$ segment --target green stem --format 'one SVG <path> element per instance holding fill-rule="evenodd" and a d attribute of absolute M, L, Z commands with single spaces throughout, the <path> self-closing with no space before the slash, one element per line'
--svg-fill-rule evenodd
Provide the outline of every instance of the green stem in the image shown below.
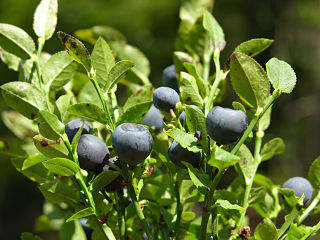
<path fill-rule="evenodd" d="M 301 224 L 308 216 L 313 209 L 317 206 L 320 201 L 320 192 L 319 190 L 316 196 L 311 203 L 305 210 L 301 216 L 298 221 L 298 224 Z"/>
<path fill-rule="evenodd" d="M 307 239 L 315 233 L 320 229 L 320 222 L 318 222 L 318 224 L 313 227 L 312 228 L 302 239 L 301 237 L 301 240 L 305 240 Z"/>
<path fill-rule="evenodd" d="M 202 213 L 201 226 L 200 239 L 206 239 L 207 231 L 207 227 L 209 218 L 211 213 L 211 209 L 213 198 L 214 192 L 217 186 L 220 181 L 226 170 L 226 169 L 219 171 L 215 177 L 214 176 L 212 187 L 209 192 L 205 197 L 205 205 L 204 210 Z"/>
<path fill-rule="evenodd" d="M 222 79 L 220 72 L 221 71 L 220 67 L 220 63 L 219 59 L 220 55 L 220 51 L 219 49 L 215 49 L 214 53 L 214 57 L 213 57 L 215 65 L 215 69 L 216 73 L 214 82 L 210 90 L 208 99 L 207 100 L 205 108 L 205 116 L 207 115 L 209 111 L 212 106 L 214 97 L 216 93 L 216 91 Z"/>
<path fill-rule="evenodd" d="M 96 80 L 95 76 L 91 76 L 90 79 L 97 93 L 102 104 L 104 110 L 107 116 L 107 118 L 108 124 L 112 132 L 115 128 L 115 127 L 112 119 L 110 113 L 106 100 L 103 93 L 102 93 L 101 89 Z"/>
<path fill-rule="evenodd" d="M 37 53 L 34 57 L 34 66 L 35 66 L 38 78 L 38 81 L 40 89 L 42 89 L 44 95 L 46 99 L 46 102 L 48 110 L 51 112 L 50 105 L 50 103 L 48 91 L 43 84 L 43 80 L 41 72 L 40 64 L 39 62 L 41 53 L 44 46 L 45 40 L 41 38 L 39 38 L 38 41 L 38 46 Z"/>
<path fill-rule="evenodd" d="M 122 212 L 119 208 L 119 204 L 117 203 L 121 202 L 119 201 L 119 197 L 117 193 L 115 193 L 114 196 L 115 196 L 115 200 L 117 204 L 116 205 L 118 205 L 114 207 L 116 207 L 116 210 L 118 214 L 117 219 L 118 217 L 118 224 L 120 235 L 120 240 L 125 240 L 125 229 L 124 218 Z M 121 199 L 121 196 L 120 197 Z"/>
<path fill-rule="evenodd" d="M 161 232 L 162 234 L 163 240 L 168 240 L 170 239 L 168 227 L 167 227 L 166 223 L 160 223 Z"/>
<path fill-rule="evenodd" d="M 181 239 L 179 237 L 179 232 L 181 216 L 182 212 L 181 208 L 180 195 L 179 190 L 180 184 L 177 180 L 174 185 L 175 194 L 176 196 L 176 212 L 177 216 L 175 226 L 175 239 L 177 240 Z"/>
<path fill-rule="evenodd" d="M 150 232 L 148 224 L 138 202 L 137 196 L 134 189 L 132 185 L 132 178 L 129 173 L 129 170 L 126 164 L 122 163 L 121 164 L 123 177 L 125 178 L 125 181 L 130 183 L 128 187 L 127 185 L 127 188 L 129 195 L 132 200 L 136 213 L 142 225 L 142 226 L 148 237 L 148 239 L 153 239 L 153 238 Z"/>
<path fill-rule="evenodd" d="M 256 134 L 255 146 L 254 155 L 255 168 L 251 178 L 246 180 L 246 187 L 243 202 L 243 206 L 244 210 L 241 214 L 240 218 L 237 224 L 237 226 L 234 232 L 237 234 L 239 230 L 243 223 L 244 218 L 246 214 L 247 209 L 249 205 L 249 198 L 252 187 L 255 174 L 261 161 L 260 152 L 262 144 L 262 141 L 264 134 L 263 130 L 259 129 Z"/>
<path fill-rule="evenodd" d="M 84 180 L 82 176 L 82 174 L 78 159 L 75 155 L 69 142 L 66 135 L 65 134 L 62 138 L 64 143 L 68 150 L 70 155 L 71 155 L 72 159 L 79 167 L 78 173 L 76 174 L 76 178 L 85 194 L 89 202 L 90 207 L 91 207 L 96 214 L 97 214 L 96 207 L 92 196 L 88 189 Z"/>
<path fill-rule="evenodd" d="M 119 116 L 119 113 L 117 99 L 115 94 L 114 91 L 111 90 L 111 94 L 110 92 L 111 97 L 111 101 L 113 109 L 113 115 L 116 122 Z"/>
<path fill-rule="evenodd" d="M 211 38 L 207 37 L 206 44 L 205 49 L 206 47 L 205 54 L 203 56 L 203 78 L 204 82 L 206 85 L 207 89 L 209 89 L 208 86 L 210 71 L 210 64 L 213 51 L 213 49 L 210 43 L 210 39 Z"/>
<path fill-rule="evenodd" d="M 274 208 L 271 214 L 270 213 L 270 218 L 276 226 L 277 220 L 277 218 L 281 209 L 279 202 L 278 192 L 278 188 L 276 187 L 274 187 L 271 192 L 272 197 L 273 197 L 275 202 L 274 203 Z"/>

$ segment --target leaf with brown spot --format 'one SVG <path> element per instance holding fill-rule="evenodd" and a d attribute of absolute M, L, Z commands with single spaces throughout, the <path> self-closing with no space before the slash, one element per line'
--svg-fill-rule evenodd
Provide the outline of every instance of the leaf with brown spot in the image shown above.
<path fill-rule="evenodd" d="M 83 43 L 76 38 L 70 35 L 60 31 L 57 33 L 59 38 L 64 46 L 65 49 L 72 58 L 79 63 L 83 65 L 87 72 L 90 73 L 91 71 L 92 66 L 92 62 L 89 51 L 87 49 Z"/>

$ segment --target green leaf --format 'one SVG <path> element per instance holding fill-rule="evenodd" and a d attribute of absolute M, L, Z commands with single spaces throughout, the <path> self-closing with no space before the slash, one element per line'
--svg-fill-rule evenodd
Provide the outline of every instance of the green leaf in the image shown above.
<path fill-rule="evenodd" d="M 65 127 L 63 123 L 60 122 L 57 116 L 45 110 L 40 110 L 38 116 L 38 125 L 41 135 L 51 140 L 57 140 L 62 136 L 65 131 Z"/>
<path fill-rule="evenodd" d="M 78 189 L 73 185 L 69 185 L 61 181 L 50 181 L 52 182 L 45 183 L 38 185 L 38 187 L 45 199 L 55 204 L 62 203 L 66 203 L 70 206 L 74 207 L 79 204 L 80 193 Z M 49 215 L 50 216 L 51 215 L 47 213 L 47 215 Z M 64 218 L 63 221 L 64 223 Z"/>
<path fill-rule="evenodd" d="M 119 176 L 119 172 L 114 171 L 110 170 L 106 171 L 104 171 L 100 173 L 100 174 L 96 176 L 91 185 L 92 191 L 95 193 L 99 192 L 101 189 L 108 185 Z"/>
<path fill-rule="evenodd" d="M 135 104 L 137 105 L 132 106 L 125 110 L 125 112 L 121 114 L 117 120 L 116 126 L 117 124 L 117 126 L 121 124 L 126 122 L 135 123 L 140 123 L 144 118 L 146 114 L 150 108 L 153 102 L 152 101 L 148 101 L 148 102 L 141 103 Z"/>
<path fill-rule="evenodd" d="M 92 215 L 96 214 L 95 213 L 91 207 L 90 207 L 83 209 L 74 214 L 65 221 L 68 222 L 78 219 L 86 217 Z"/>
<path fill-rule="evenodd" d="M 21 235 L 21 240 L 42 240 L 42 238 L 39 238 L 41 237 L 35 235 L 31 233 L 26 232 L 22 232 Z"/>
<path fill-rule="evenodd" d="M 76 37 L 84 41 L 86 41 L 93 45 L 96 44 L 97 41 L 100 36 L 106 41 L 109 42 L 114 42 L 112 41 L 119 42 L 126 42 L 126 39 L 124 35 L 116 29 L 113 28 L 109 26 L 103 25 L 99 26 L 95 26 L 91 28 L 85 29 L 80 29 L 78 30 L 74 33 Z"/>
<path fill-rule="evenodd" d="M 150 73 L 150 64 L 148 59 L 142 51 L 135 47 L 127 44 L 125 44 L 122 42 L 110 42 L 111 49 L 115 51 L 115 54 L 119 60 L 129 60 L 135 63 L 135 65 L 132 70 L 134 74 L 135 74 L 139 77 L 140 73 L 141 74 L 146 77 L 148 77 Z"/>
<path fill-rule="evenodd" d="M 238 102 L 234 101 L 233 103 L 232 101 L 232 107 L 237 110 L 240 110 L 246 113 L 246 110 L 242 104 Z"/>
<path fill-rule="evenodd" d="M 210 38 L 213 44 L 213 48 L 215 49 L 217 48 L 221 51 L 223 50 L 226 44 L 226 43 L 223 31 L 221 27 L 214 17 L 213 18 L 212 14 L 207 11 L 205 11 L 203 17 L 203 24 L 204 28 L 208 31 Z"/>
<path fill-rule="evenodd" d="M 270 126 L 271 120 L 272 107 L 269 107 L 267 110 L 262 116 L 259 120 L 258 124 L 258 128 L 261 130 L 265 131 Z"/>
<path fill-rule="evenodd" d="M 194 152 L 198 152 L 202 149 L 198 147 L 199 143 L 197 138 L 192 134 L 187 133 L 179 129 L 175 128 L 171 129 L 165 132 L 167 135 L 177 141 L 183 148 L 187 148 L 190 151 Z"/>
<path fill-rule="evenodd" d="M 43 81 L 46 87 L 47 92 L 48 91 L 55 91 L 61 88 L 62 87 L 72 79 L 75 72 L 77 68 L 77 63 L 73 61 L 73 60 L 65 51 L 61 51 L 51 56 L 44 66 L 42 70 Z"/>
<path fill-rule="evenodd" d="M 109 73 L 107 82 L 105 86 L 105 88 L 108 91 L 114 87 L 123 77 L 131 68 L 135 66 L 135 64 L 131 61 L 125 60 L 117 62 L 112 68 L 111 68 Z"/>
<path fill-rule="evenodd" d="M 271 220 L 267 218 L 265 218 L 262 223 L 258 223 L 260 224 L 256 227 L 254 235 L 255 239 L 260 240 L 277 240 L 278 238 L 277 228 L 275 226 Z"/>
<path fill-rule="evenodd" d="M 96 90 L 94 86 L 91 81 L 88 81 L 83 87 L 79 93 L 78 98 L 78 102 L 84 102 L 84 103 L 88 102 L 93 103 L 97 105 L 102 108 L 103 107 L 100 100 L 99 95 L 98 95 Z"/>
<path fill-rule="evenodd" d="M 35 52 L 35 46 L 34 42 L 30 36 L 23 30 L 13 25 L 8 24 L 0 23 L 0 36 L 2 35 L 6 38 L 8 39 L 16 45 L 31 57 L 32 57 L 34 52 Z"/>
<path fill-rule="evenodd" d="M 285 150 L 285 145 L 282 139 L 280 138 L 275 138 L 271 140 L 264 145 L 261 151 L 261 160 L 264 161 L 265 161 L 275 156 L 276 155 L 282 154 Z"/>
<path fill-rule="evenodd" d="M 59 233 L 59 239 L 62 240 L 87 240 L 86 235 L 79 221 L 77 219 L 76 221 L 68 222 L 64 223 Z"/>
<path fill-rule="evenodd" d="M 182 102 L 187 104 L 189 105 L 193 104 L 198 106 L 198 107 L 202 108 L 203 102 L 203 101 L 199 93 L 199 91 L 196 80 L 193 76 L 187 73 L 183 72 L 181 72 L 180 75 L 179 86 L 180 84 L 180 94 Z"/>
<path fill-rule="evenodd" d="M 184 64 L 187 63 L 194 63 L 193 57 L 188 54 L 184 52 L 176 51 L 175 51 L 173 55 L 173 60 L 175 67 L 176 72 L 179 72 L 184 71 Z"/>
<path fill-rule="evenodd" d="M 68 112 L 71 114 L 81 117 L 89 119 L 95 121 L 105 124 L 107 123 L 107 121 L 105 113 L 103 109 L 102 109 L 97 105 L 93 103 L 87 103 L 82 103 L 74 104 L 68 107 Z"/>
<path fill-rule="evenodd" d="M 262 52 L 268 48 L 270 47 L 270 46 L 274 41 L 269 39 L 259 38 L 255 39 L 252 39 L 242 43 L 235 48 L 235 51 L 243 53 L 251 57 L 255 56 Z"/>
<path fill-rule="evenodd" d="M 211 10 L 213 6 L 213 1 L 209 0 L 183 0 L 181 3 L 180 11 L 179 16 L 181 20 L 190 22 L 190 23 L 194 24 L 197 20 L 197 19 L 201 17 L 205 11 L 206 10 Z"/>
<path fill-rule="evenodd" d="M 190 75 L 192 75 L 196 80 L 197 85 L 200 93 L 202 97 L 206 96 L 207 94 L 207 89 L 204 83 L 204 81 L 201 76 L 200 76 L 196 67 L 195 64 L 187 62 L 186 62 L 183 64 L 186 69 Z"/>
<path fill-rule="evenodd" d="M 244 208 L 240 206 L 235 204 L 231 204 L 229 201 L 220 199 L 216 201 L 215 204 L 215 205 L 219 205 L 223 208 L 225 209 L 234 210 L 245 211 L 245 209 Z"/>
<path fill-rule="evenodd" d="M 194 212 L 190 212 L 186 211 L 188 212 L 182 212 L 181 218 L 183 219 L 181 220 L 188 222 L 194 220 L 196 217 L 196 213 Z"/>
<path fill-rule="evenodd" d="M 73 97 L 73 94 L 69 93 L 66 94 L 61 96 L 56 100 L 55 108 L 56 107 L 54 112 L 59 118 L 62 122 L 65 122 L 66 118 L 68 114 L 67 113 L 67 109 L 70 104 L 71 101 Z"/>
<path fill-rule="evenodd" d="M 271 191 L 274 187 L 274 186 L 271 180 L 265 176 L 257 173 L 254 177 L 254 181 L 255 183 L 265 187 Z"/>
<path fill-rule="evenodd" d="M 1 45 L 0 48 L 0 58 L 3 62 L 3 63 L 7 64 L 8 68 L 14 70 L 14 71 L 18 71 L 19 69 L 19 65 L 21 61 L 21 59 L 17 56 L 8 52 L 1 48 Z"/>
<path fill-rule="evenodd" d="M 22 171 L 23 164 L 26 158 L 24 157 L 14 157 L 16 158 L 11 158 L 11 161 L 14 167 L 20 172 L 32 181 L 39 183 L 44 183 L 50 181 L 52 181 L 54 178 L 53 174 L 50 173 L 42 164 L 38 164 L 28 168 L 29 169 L 23 170 Z"/>
<path fill-rule="evenodd" d="M 272 58 L 267 62 L 266 67 L 268 76 L 272 85 L 274 89 L 281 89 L 281 92 L 287 93 L 291 93 L 294 88 L 296 84 L 296 75 L 294 71 L 290 65 L 284 61 L 280 60 L 276 58 Z"/>
<path fill-rule="evenodd" d="M 309 169 L 308 174 L 308 178 L 315 189 L 318 189 L 320 186 L 320 157 L 319 157 L 315 159 Z"/>
<path fill-rule="evenodd" d="M 72 140 L 71 145 L 73 154 L 76 154 L 77 150 L 77 147 L 81 136 L 83 131 L 83 129 L 85 122 L 83 121 L 80 128 L 75 135 Z"/>
<path fill-rule="evenodd" d="M 62 158 L 54 158 L 43 162 L 43 164 L 50 172 L 63 176 L 70 176 L 74 175 L 78 172 L 79 168 L 77 164 L 72 161 L 68 159 Z"/>
<path fill-rule="evenodd" d="M 47 157 L 41 154 L 36 155 L 30 156 L 23 162 L 23 164 L 22 170 L 24 170 L 28 169 L 28 168 L 38 164 L 48 159 Z"/>
<path fill-rule="evenodd" d="M 72 58 L 79 63 L 82 64 L 88 73 L 88 74 L 92 74 L 91 73 L 92 64 L 90 54 L 89 52 L 82 42 L 70 35 L 60 31 L 58 32 L 57 33 L 59 38 L 64 46 L 65 49 Z"/>
<path fill-rule="evenodd" d="M 255 188 L 252 188 L 250 192 L 249 198 L 248 202 L 250 206 L 251 205 L 255 204 L 259 202 L 263 202 L 265 200 L 266 192 L 267 194 L 265 187 L 259 187 Z"/>
<path fill-rule="evenodd" d="M 34 121 L 28 119 L 19 113 L 18 112 L 9 110 L 10 111 L 2 111 L 1 115 L 2 117 L 3 122 L 10 131 L 14 133 L 17 137 L 25 141 L 29 141 L 34 135 L 38 133 L 38 129 L 36 125 L 32 122 Z"/>
<path fill-rule="evenodd" d="M 195 131 L 200 131 L 201 133 L 201 138 L 200 142 L 205 152 L 208 153 L 209 150 L 208 145 L 208 136 L 206 128 L 206 118 L 204 114 L 200 111 L 199 110 L 194 108 L 187 105 L 185 106 L 186 124 L 190 132 L 195 133 L 197 132 Z"/>
<path fill-rule="evenodd" d="M 136 92 L 131 95 L 130 96 L 123 107 L 124 111 L 125 111 L 129 108 L 139 103 L 145 103 L 143 102 L 153 101 L 153 89 L 152 85 L 144 85 L 143 87 L 139 87 Z"/>
<path fill-rule="evenodd" d="M 2 95 L 7 105 L 20 113 L 26 117 L 30 119 L 35 119 L 37 115 L 39 110 L 46 109 L 46 102 L 45 98 L 40 90 L 35 87 L 35 86 L 25 82 L 20 82 L 14 81 L 16 82 L 10 82 L 5 84 L 1 86 Z"/>
<path fill-rule="evenodd" d="M 240 157 L 240 163 L 239 161 L 240 167 L 240 168 L 244 176 L 246 183 L 248 184 L 251 178 L 252 179 L 254 176 L 255 172 L 257 163 L 255 162 L 253 157 L 249 149 L 243 144 L 240 148 L 236 155 Z"/>
<path fill-rule="evenodd" d="M 255 60 L 248 56 L 242 53 L 234 52 L 231 56 L 230 72 L 232 84 L 233 88 L 239 97 L 247 104 L 251 107 L 257 108 L 264 106 L 267 100 L 270 95 L 270 85 L 268 77 L 263 69 Z"/>
<path fill-rule="evenodd" d="M 92 54 L 92 60 L 93 66 L 96 70 L 96 77 L 97 81 L 101 87 L 103 87 L 110 84 L 109 82 L 108 84 L 108 74 L 113 66 L 115 65 L 115 60 L 111 50 L 109 46 L 105 40 L 103 38 L 99 37 L 94 47 Z"/>
<path fill-rule="evenodd" d="M 202 194 L 208 194 L 210 190 L 211 186 L 211 184 L 208 175 L 204 174 L 205 173 L 200 173 L 198 169 L 194 168 L 191 164 L 186 162 L 182 162 L 186 167 L 187 165 L 189 175 L 191 180 L 193 183 Z"/>
<path fill-rule="evenodd" d="M 66 147 L 60 139 L 59 139 L 56 141 L 51 140 L 47 139 L 40 135 L 37 135 L 33 137 L 33 141 L 35 146 L 38 150 L 40 152 L 46 156 L 46 157 L 51 158 L 57 157 L 62 158 L 67 158 L 69 153 Z"/>
<path fill-rule="evenodd" d="M 234 155 L 223 149 L 217 146 L 215 148 L 215 153 L 211 155 L 211 157 L 209 161 L 208 162 L 209 165 L 217 168 L 221 171 L 224 169 L 234 165 L 238 162 L 239 162 L 240 158 L 238 156 Z"/>
<path fill-rule="evenodd" d="M 34 18 L 33 28 L 37 36 L 40 38 L 47 40 L 51 38 L 54 32 L 56 27 L 57 21 L 58 4 L 57 0 L 42 0 L 35 11 Z"/>

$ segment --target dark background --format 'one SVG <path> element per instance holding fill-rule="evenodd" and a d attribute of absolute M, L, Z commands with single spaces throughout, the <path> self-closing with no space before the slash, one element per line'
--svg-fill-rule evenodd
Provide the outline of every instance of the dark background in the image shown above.
<path fill-rule="evenodd" d="M 237 45 L 242 42 L 253 38 L 262 37 L 274 39 L 274 43 L 270 49 L 256 58 L 261 64 L 265 64 L 271 57 L 276 57 L 289 63 L 294 69 L 297 75 L 298 82 L 294 91 L 290 96 L 284 95 L 277 101 L 273 109 L 272 123 L 266 134 L 265 141 L 277 136 L 282 137 L 286 144 L 286 150 L 284 154 L 262 164 L 260 171 L 269 176 L 276 184 L 282 184 L 288 177 L 299 176 L 307 177 L 308 168 L 312 162 L 320 153 L 319 126 L 320 116 L 319 112 L 320 34 L 320 2 L 316 0 L 259 0 L 218 0 L 215 4 L 213 14 L 224 29 L 227 45 L 222 55 L 222 63 L 224 63 Z M 151 64 L 151 80 L 156 87 L 161 86 L 161 73 L 164 68 L 172 63 L 172 53 L 174 49 L 174 41 L 179 22 L 179 0 L 93 0 L 89 1 L 79 0 L 59 1 L 58 25 L 56 29 L 72 34 L 76 29 L 88 28 L 95 25 L 109 25 L 121 31 L 127 38 L 129 43 L 141 49 L 149 59 Z M 22 231 L 32 232 L 35 219 L 41 214 L 43 199 L 35 184 L 15 170 L 8 159 L 0 156 L 0 239 L 18 239 Z M 36 39 L 32 29 L 33 13 L 39 1 L 31 0 L 0 0 L 0 22 L 13 24 L 22 28 Z M 17 80 L 17 73 L 7 69 L 6 65 L 0 62 L 0 84 Z M 52 39 L 47 42 L 44 50 L 50 53 L 63 50 L 58 38 L 54 35 Z M 15 138 L 0 121 L 0 140 L 15 140 Z M 231 101 L 235 100 L 229 83 L 227 99 L 222 105 L 230 107 Z M 0 111 L 7 109 L 0 96 Z M 316 216 L 315 221 L 320 218 Z"/>

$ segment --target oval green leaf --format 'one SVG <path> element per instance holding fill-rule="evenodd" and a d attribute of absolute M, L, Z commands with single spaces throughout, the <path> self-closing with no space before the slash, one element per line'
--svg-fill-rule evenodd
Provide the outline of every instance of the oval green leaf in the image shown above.
<path fill-rule="evenodd" d="M 209 34 L 211 40 L 213 44 L 213 47 L 218 49 L 221 51 L 223 50 L 226 44 L 226 43 L 223 31 L 221 27 L 214 17 L 213 17 L 211 13 L 207 11 L 205 11 L 203 17 L 203 25 Z"/>
<path fill-rule="evenodd" d="M 41 134 L 43 136 L 51 140 L 57 140 L 62 136 L 65 131 L 65 127 L 63 123 L 60 122 L 57 116 L 45 110 L 41 110 L 38 114 L 38 127 Z"/>
<path fill-rule="evenodd" d="M 201 98 L 196 80 L 193 76 L 185 72 L 181 72 L 180 75 L 179 86 L 180 84 L 180 94 L 182 102 L 187 104 L 189 105 L 193 104 L 198 106 L 198 107 L 202 108 L 203 102 L 202 98 Z"/>
<path fill-rule="evenodd" d="M 123 77 L 131 68 L 135 66 L 134 62 L 126 60 L 124 60 L 117 62 L 110 70 L 109 75 L 108 73 L 108 78 L 107 82 L 105 86 L 105 89 L 108 91 L 114 87 Z"/>
<path fill-rule="evenodd" d="M 267 62 L 266 67 L 268 76 L 272 85 L 274 89 L 276 89 L 280 88 L 282 93 L 291 93 L 295 86 L 297 81 L 295 72 L 289 64 L 276 58 L 272 58 Z"/>
<path fill-rule="evenodd" d="M 151 101 L 147 101 L 149 102 L 139 103 L 137 104 L 128 108 L 125 112 L 121 114 L 117 120 L 116 126 L 117 124 L 117 126 L 121 124 L 126 122 L 135 123 L 140 123 L 144 118 L 146 114 L 150 108 L 153 102 Z"/>
<path fill-rule="evenodd" d="M 42 0 L 35 11 L 34 18 L 33 28 L 37 36 L 40 38 L 47 40 L 51 38 L 54 32 L 56 27 L 57 21 L 58 4 L 57 0 Z"/>
<path fill-rule="evenodd" d="M 267 218 L 265 218 L 262 223 L 258 223 L 260 224 L 256 227 L 254 235 L 255 239 L 260 240 L 277 240 L 278 238 L 278 233 L 277 229 L 271 220 Z"/>
<path fill-rule="evenodd" d="M 268 48 L 270 47 L 270 46 L 274 41 L 269 39 L 259 38 L 255 39 L 252 39 L 242 43 L 238 46 L 235 49 L 235 51 L 244 53 L 245 54 L 251 57 L 255 56 L 262 52 Z"/>
<path fill-rule="evenodd" d="M 16 82 L 10 82 L 5 84 L 1 86 L 2 95 L 5 101 L 8 106 L 14 109 L 26 117 L 30 119 L 35 119 L 37 115 L 39 110 L 46 109 L 46 100 L 41 91 L 33 85 L 25 82 L 20 82 L 14 81 Z"/>
<path fill-rule="evenodd" d="M 260 154 L 261 158 L 261 161 L 265 161 L 275 156 L 276 155 L 282 154 L 285 150 L 285 145 L 282 139 L 280 138 L 274 138 L 265 144 L 262 149 Z"/>
<path fill-rule="evenodd" d="M 231 80 L 233 88 L 239 97 L 247 104 L 251 107 L 256 108 L 264 106 L 267 100 L 270 95 L 270 85 L 269 80 L 267 75 L 263 69 L 255 60 L 248 56 L 242 53 L 234 52 L 231 56 L 230 70 Z"/>
<path fill-rule="evenodd" d="M 100 191 L 103 188 L 108 185 L 119 176 L 119 172 L 110 170 L 106 171 L 104 171 L 99 174 L 93 181 L 91 187 L 93 192 L 96 193 Z"/>
<path fill-rule="evenodd" d="M 35 146 L 39 152 L 40 152 L 44 155 L 49 158 L 56 158 L 54 157 L 63 158 L 68 158 L 68 154 L 69 154 L 68 150 L 61 140 L 59 139 L 55 141 L 47 139 L 40 135 L 37 135 L 33 137 L 33 141 Z"/>
<path fill-rule="evenodd" d="M 55 158 L 42 162 L 42 163 L 50 172 L 63 176 L 72 176 L 76 174 L 79 170 L 79 168 L 77 164 L 72 161 L 68 159 L 62 158 Z"/>
<path fill-rule="evenodd" d="M 102 123 L 103 124 L 107 124 L 107 119 L 104 111 L 97 105 L 93 103 L 85 102 L 87 103 L 80 103 L 72 105 L 68 107 L 68 112 L 71 114 L 81 117 L 85 118 Z"/>
<path fill-rule="evenodd" d="M 32 57 L 34 52 L 35 52 L 35 46 L 34 42 L 30 36 L 23 30 L 13 25 L 8 24 L 0 23 L 0 36 L 2 35 L 11 41 L 26 53 L 31 57 Z"/>
<path fill-rule="evenodd" d="M 308 173 L 308 177 L 311 183 L 315 189 L 319 189 L 320 185 L 320 157 L 316 158 L 318 159 L 315 159 L 309 169 Z"/>
<path fill-rule="evenodd" d="M 83 209 L 74 214 L 69 218 L 65 221 L 68 222 L 78 219 L 83 218 L 84 218 L 91 215 L 94 215 L 95 213 L 91 207 L 89 207 L 84 209 Z"/>
<path fill-rule="evenodd" d="M 46 87 L 47 91 L 53 91 L 57 90 L 61 88 L 72 79 L 75 72 L 77 68 L 77 63 L 73 61 L 73 60 L 66 52 L 62 51 L 51 56 L 46 63 L 43 68 L 42 71 L 43 80 Z"/>

